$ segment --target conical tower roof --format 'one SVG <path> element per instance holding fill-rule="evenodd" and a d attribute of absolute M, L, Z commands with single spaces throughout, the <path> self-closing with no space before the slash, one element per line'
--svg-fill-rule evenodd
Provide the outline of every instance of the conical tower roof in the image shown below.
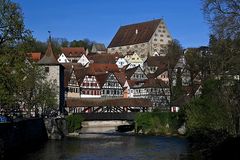
<path fill-rule="evenodd" d="M 48 46 L 44 56 L 38 61 L 38 64 L 55 65 L 59 64 L 59 63 L 53 53 L 51 43 L 51 39 L 49 38 Z"/>

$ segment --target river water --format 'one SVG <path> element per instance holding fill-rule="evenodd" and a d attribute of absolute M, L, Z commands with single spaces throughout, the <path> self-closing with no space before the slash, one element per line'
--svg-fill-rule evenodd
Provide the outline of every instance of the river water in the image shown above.
<path fill-rule="evenodd" d="M 40 148 L 36 151 L 27 154 L 20 159 L 29 160 L 171 160 L 182 159 L 183 155 L 187 154 L 188 146 L 188 142 L 184 138 L 172 137 L 150 136 L 141 136 L 123 135 L 105 134 L 99 135 L 94 135 L 86 136 L 83 138 L 67 138 L 61 141 L 57 141 L 51 140 L 47 142 Z"/>

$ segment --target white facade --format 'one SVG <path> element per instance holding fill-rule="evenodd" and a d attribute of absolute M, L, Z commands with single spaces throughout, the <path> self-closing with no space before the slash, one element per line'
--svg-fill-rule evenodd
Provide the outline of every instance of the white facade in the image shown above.
<path fill-rule="evenodd" d="M 65 53 L 62 53 L 57 60 L 59 63 L 69 63 L 69 62 L 65 55 L 63 54 Z"/>
<path fill-rule="evenodd" d="M 118 59 L 116 63 L 116 65 L 119 67 L 117 68 L 122 68 L 128 64 L 128 63 L 125 58 L 118 58 Z"/>
<path fill-rule="evenodd" d="M 59 105 L 60 99 L 60 95 L 59 97 L 60 91 L 60 65 L 44 65 L 46 66 L 42 66 L 45 72 L 46 76 L 46 81 L 52 83 L 54 87 L 55 92 L 56 90 L 56 96 L 57 102 Z"/>
<path fill-rule="evenodd" d="M 167 84 L 169 84 L 169 82 L 168 71 L 166 71 L 157 76 L 157 79 L 159 79 L 163 81 Z"/>
<path fill-rule="evenodd" d="M 79 59 L 77 63 L 79 63 L 83 66 L 88 67 L 90 62 L 87 57 L 83 54 L 80 59 Z"/>

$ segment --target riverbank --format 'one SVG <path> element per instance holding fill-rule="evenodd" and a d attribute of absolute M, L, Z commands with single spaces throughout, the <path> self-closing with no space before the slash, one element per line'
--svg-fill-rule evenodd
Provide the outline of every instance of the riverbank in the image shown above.
<path fill-rule="evenodd" d="M 138 113 L 135 119 L 135 130 L 136 134 L 153 135 L 164 135 L 168 136 L 173 135 L 175 136 L 178 135 L 178 130 L 181 126 L 182 125 L 182 121 L 180 121 L 180 119 L 177 113 L 165 112 L 149 112 L 147 113 Z"/>
<path fill-rule="evenodd" d="M 218 130 L 200 129 L 202 130 L 197 130 L 193 133 L 189 134 L 187 138 L 189 142 L 191 155 L 191 159 L 196 159 L 196 157 L 201 160 L 206 160 L 211 159 L 215 160 L 224 159 L 239 160 L 240 156 L 239 150 L 240 146 L 240 137 L 233 137 L 229 135 L 226 131 Z"/>

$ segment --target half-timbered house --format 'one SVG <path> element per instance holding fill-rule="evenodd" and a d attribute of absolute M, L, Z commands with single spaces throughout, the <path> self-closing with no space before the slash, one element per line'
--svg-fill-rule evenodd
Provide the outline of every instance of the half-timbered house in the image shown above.
<path fill-rule="evenodd" d="M 123 90 L 124 90 L 123 86 L 116 77 L 113 72 L 109 72 L 107 75 L 106 79 L 101 88 L 101 96 L 106 98 L 123 97 Z"/>

